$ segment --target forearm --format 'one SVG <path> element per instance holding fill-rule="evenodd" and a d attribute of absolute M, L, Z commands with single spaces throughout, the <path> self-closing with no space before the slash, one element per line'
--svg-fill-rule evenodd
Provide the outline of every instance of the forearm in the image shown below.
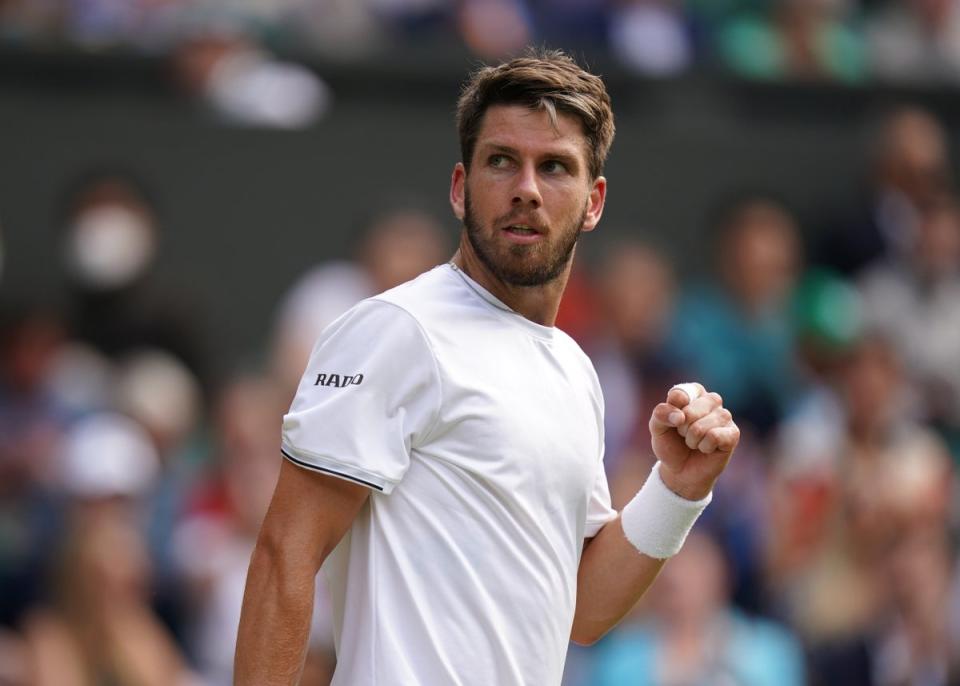
<path fill-rule="evenodd" d="M 607 523 L 584 550 L 578 572 L 578 599 L 572 640 L 589 643 L 596 640 L 614 626 L 634 605 L 654 581 L 665 560 L 678 552 L 693 525 L 711 499 L 710 489 L 714 480 L 700 480 L 688 486 L 678 482 L 670 470 L 658 462 L 641 489 L 614 520 Z M 694 494 L 698 499 L 683 497 Z"/>
<path fill-rule="evenodd" d="M 284 686 L 298 683 L 305 659 L 314 599 L 314 574 L 308 569 L 298 568 L 286 561 L 278 551 L 260 541 L 252 555 L 243 602 L 235 658 L 234 686 Z"/>
<path fill-rule="evenodd" d="M 643 595 L 655 579 L 665 561 L 642 554 L 627 540 L 618 517 L 605 525 L 584 550 L 579 568 L 576 609 L 571 637 L 576 643 L 587 644 L 595 642 L 620 621 Z"/>

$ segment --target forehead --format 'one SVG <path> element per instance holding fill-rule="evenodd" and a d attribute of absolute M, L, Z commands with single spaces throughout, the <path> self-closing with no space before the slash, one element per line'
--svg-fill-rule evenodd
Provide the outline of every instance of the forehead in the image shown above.
<path fill-rule="evenodd" d="M 542 109 L 533 109 L 523 105 L 512 104 L 508 105 L 500 104 L 490 106 L 485 113 L 477 135 L 476 148 L 493 147 L 511 148 L 524 153 L 537 155 L 560 154 L 577 157 L 582 163 L 586 164 L 588 144 L 581 121 L 575 116 L 557 110 L 557 126 L 553 124 L 547 112 Z"/>

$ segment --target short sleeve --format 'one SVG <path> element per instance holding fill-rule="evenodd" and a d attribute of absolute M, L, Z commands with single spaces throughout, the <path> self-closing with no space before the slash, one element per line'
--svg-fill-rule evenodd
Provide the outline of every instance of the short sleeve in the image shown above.
<path fill-rule="evenodd" d="M 605 524 L 616 518 L 617 512 L 612 507 L 610 494 L 605 470 L 602 461 L 598 467 L 593 489 L 589 498 L 584 538 L 593 538 Z"/>
<path fill-rule="evenodd" d="M 282 452 L 286 458 L 299 466 L 359 483 L 387 494 L 401 481 L 409 465 L 411 449 L 424 439 L 439 413 L 440 397 L 439 377 L 435 359 L 425 335 L 412 315 L 396 305 L 378 300 L 365 300 L 338 319 L 323 332 L 314 348 L 290 409 L 283 419 Z"/>
<path fill-rule="evenodd" d="M 584 538 L 593 538 L 605 524 L 617 517 L 617 511 L 613 509 L 604 463 L 605 443 L 604 415 L 605 411 L 603 391 L 592 364 L 588 358 L 587 363 L 596 397 L 596 421 L 599 434 L 597 448 L 597 468 L 593 486 L 589 497 L 584 534 Z"/>

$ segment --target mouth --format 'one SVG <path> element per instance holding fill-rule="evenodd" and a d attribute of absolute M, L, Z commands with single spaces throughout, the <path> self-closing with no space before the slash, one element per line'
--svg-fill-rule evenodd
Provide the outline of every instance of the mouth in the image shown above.
<path fill-rule="evenodd" d="M 517 223 L 507 226 L 501 229 L 513 243 L 528 244 L 541 240 L 542 235 L 539 230 L 528 224 Z"/>

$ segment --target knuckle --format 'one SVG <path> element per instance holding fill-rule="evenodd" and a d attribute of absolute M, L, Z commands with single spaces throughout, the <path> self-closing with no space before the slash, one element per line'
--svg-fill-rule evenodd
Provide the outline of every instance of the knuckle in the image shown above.
<path fill-rule="evenodd" d="M 732 415 L 730 411 L 724 407 L 719 410 L 720 418 L 724 423 L 732 422 Z"/>
<path fill-rule="evenodd" d="M 722 398 L 720 394 L 716 392 L 710 392 L 707 397 L 711 399 L 716 404 L 722 405 Z"/>

